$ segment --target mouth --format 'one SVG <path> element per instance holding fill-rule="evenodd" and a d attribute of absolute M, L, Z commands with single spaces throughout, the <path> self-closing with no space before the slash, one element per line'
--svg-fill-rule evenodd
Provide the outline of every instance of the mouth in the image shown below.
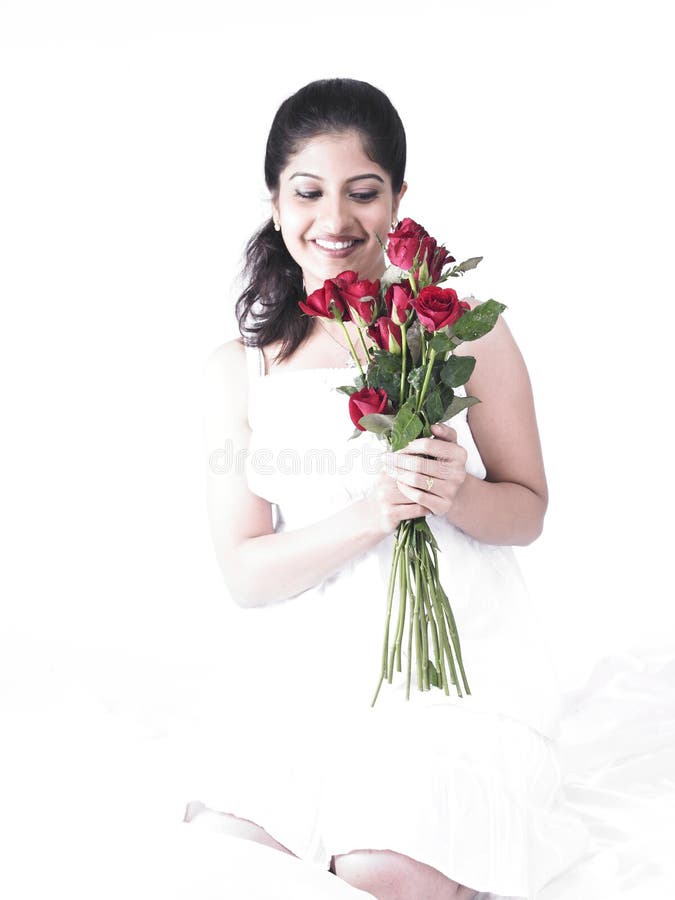
<path fill-rule="evenodd" d="M 342 241 L 331 241 L 319 239 L 313 239 L 312 242 L 323 255 L 335 258 L 342 258 L 351 254 L 355 248 L 365 242 L 361 239 L 354 239 Z"/>

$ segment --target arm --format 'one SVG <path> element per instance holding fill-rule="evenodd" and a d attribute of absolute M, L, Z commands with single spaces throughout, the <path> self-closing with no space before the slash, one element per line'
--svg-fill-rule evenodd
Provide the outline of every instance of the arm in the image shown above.
<path fill-rule="evenodd" d="M 541 534 L 548 501 L 548 491 L 529 375 L 521 353 L 504 319 L 500 317 L 494 329 L 478 341 L 462 344 L 458 352 L 476 357 L 476 367 L 467 385 L 467 394 L 476 396 L 482 401 L 467 410 L 468 422 L 487 472 L 485 481 L 470 475 L 466 476 L 447 514 L 448 521 L 478 539 L 488 543 L 525 545 L 532 542 Z"/>
<path fill-rule="evenodd" d="M 401 454 L 399 476 L 404 481 L 398 485 L 409 498 L 428 505 L 434 513 L 444 515 L 449 522 L 476 539 L 486 543 L 527 545 L 540 535 L 548 502 L 548 492 L 529 376 L 523 358 L 505 321 L 500 317 L 494 329 L 478 341 L 462 343 L 455 352 L 459 355 L 473 355 L 477 360 L 474 372 L 466 386 L 467 394 L 477 396 L 481 402 L 468 409 L 468 422 L 486 469 L 485 481 L 467 474 L 464 468 L 467 453 L 456 444 L 456 432 L 446 424 L 434 429 L 435 439 L 419 439 L 393 456 Z M 424 477 L 427 473 L 436 479 L 433 496 L 424 491 Z M 443 462 L 426 461 L 418 454 L 430 453 Z"/>
<path fill-rule="evenodd" d="M 233 463 L 247 452 L 250 432 L 247 417 L 247 373 L 244 347 L 238 339 L 218 347 L 208 359 L 204 372 L 205 386 L 204 434 L 207 456 L 207 498 L 210 528 L 218 560 L 228 588 L 235 602 L 242 607 L 259 606 L 291 597 L 316 584 L 336 571 L 348 560 L 370 548 L 396 527 L 404 512 L 409 516 L 425 515 L 429 510 L 407 501 L 386 476 L 378 480 L 371 495 L 307 527 L 280 533 L 274 532 L 271 503 L 250 492 L 242 465 Z M 227 456 L 221 453 L 227 447 Z"/>

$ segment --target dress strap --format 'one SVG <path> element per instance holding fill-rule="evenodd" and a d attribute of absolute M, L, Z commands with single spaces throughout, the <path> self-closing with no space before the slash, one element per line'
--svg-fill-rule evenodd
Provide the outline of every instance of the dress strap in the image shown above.
<path fill-rule="evenodd" d="M 257 379 L 265 376 L 265 359 L 261 348 L 249 345 L 245 345 L 245 351 L 247 363 L 247 372 L 250 384 Z"/>

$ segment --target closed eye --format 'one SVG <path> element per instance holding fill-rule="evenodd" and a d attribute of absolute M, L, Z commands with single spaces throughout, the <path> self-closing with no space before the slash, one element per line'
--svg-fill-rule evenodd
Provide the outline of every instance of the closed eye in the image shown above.
<path fill-rule="evenodd" d="M 360 201 L 368 201 L 374 199 L 378 193 L 377 191 L 372 191 L 368 192 L 364 192 L 354 193 L 350 195 L 353 198 Z M 321 191 L 303 192 L 295 191 L 296 196 L 305 199 L 313 199 L 321 195 Z"/>

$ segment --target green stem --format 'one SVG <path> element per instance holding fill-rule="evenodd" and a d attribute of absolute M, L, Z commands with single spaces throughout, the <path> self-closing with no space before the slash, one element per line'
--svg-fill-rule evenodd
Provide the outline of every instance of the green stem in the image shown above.
<path fill-rule="evenodd" d="M 433 608 L 428 591 L 429 582 L 427 581 L 428 569 L 423 567 L 424 600 L 430 625 L 432 644 L 439 678 L 441 683 L 438 686 L 443 688 L 447 695 L 447 680 L 445 674 L 445 669 L 442 663 L 442 656 L 439 649 L 438 634 Z"/>
<path fill-rule="evenodd" d="M 430 351 L 425 377 L 417 403 L 417 412 L 420 412 L 422 406 L 429 382 L 434 361 L 437 352 L 431 347 Z"/>
<path fill-rule="evenodd" d="M 419 578 L 418 589 L 420 596 L 420 617 L 422 660 L 423 690 L 429 690 L 428 664 L 429 660 L 428 635 L 428 620 L 424 600 L 424 590 L 423 577 L 419 579 L 420 565 L 420 561 L 416 559 L 416 565 L 417 577 Z M 424 545 L 424 537 L 422 533 L 416 532 L 418 536 L 418 543 L 420 551 L 420 557 L 423 558 L 427 551 Z"/>
<path fill-rule="evenodd" d="M 404 627 L 407 595 L 407 572 L 405 556 L 403 552 L 399 557 L 399 614 L 394 644 L 391 650 L 389 662 L 388 680 L 391 683 L 393 676 L 394 659 L 396 659 L 397 671 L 401 672 L 401 644 Z"/>
<path fill-rule="evenodd" d="M 436 548 L 432 548 L 434 556 L 435 568 L 435 578 L 441 597 L 441 604 L 444 609 L 450 628 L 450 633 L 465 689 L 467 694 L 471 694 L 463 664 L 459 636 L 453 612 L 448 598 L 440 583 L 438 572 L 438 560 Z"/>
<path fill-rule="evenodd" d="M 348 342 L 350 349 L 350 351 L 354 359 L 358 366 L 361 376 L 365 379 L 364 373 L 362 368 L 361 363 L 356 353 L 351 339 L 344 323 L 340 318 L 340 324 L 342 327 Z"/>
<path fill-rule="evenodd" d="M 388 590 L 387 609 L 381 671 L 380 679 L 373 699 L 371 703 L 371 707 L 375 705 L 382 683 L 386 674 L 387 666 L 389 632 L 393 594 L 395 575 L 399 555 L 401 551 L 401 546 L 399 543 L 399 533 L 401 530 L 401 524 L 399 524 L 393 556 Z"/>
<path fill-rule="evenodd" d="M 402 347 L 401 345 L 402 359 L 402 364 L 399 401 L 399 408 L 403 406 L 405 401 L 405 385 L 407 373 L 407 326 L 404 322 L 401 326 Z"/>
<path fill-rule="evenodd" d="M 370 353 L 363 336 L 363 330 L 359 325 L 358 331 L 361 342 L 365 353 L 365 357 L 368 362 L 370 359 Z"/>
<path fill-rule="evenodd" d="M 412 659 L 412 647 L 414 624 L 415 619 L 414 614 L 414 609 L 411 605 L 409 619 L 408 644 L 407 678 L 406 685 L 406 699 L 409 700 L 410 694 Z"/>
<path fill-rule="evenodd" d="M 423 670 L 420 613 L 419 607 L 420 603 L 419 564 L 416 557 L 414 565 L 415 573 L 415 583 L 413 615 L 413 620 L 412 622 L 414 630 L 416 663 L 417 681 L 418 690 L 423 690 Z"/>
<path fill-rule="evenodd" d="M 415 588 L 416 632 L 417 674 L 418 689 L 422 691 L 428 690 L 428 655 L 426 635 L 426 620 L 423 601 L 423 591 L 420 574 L 420 540 L 422 536 L 419 531 L 415 531 L 415 553 L 414 566 Z"/>

